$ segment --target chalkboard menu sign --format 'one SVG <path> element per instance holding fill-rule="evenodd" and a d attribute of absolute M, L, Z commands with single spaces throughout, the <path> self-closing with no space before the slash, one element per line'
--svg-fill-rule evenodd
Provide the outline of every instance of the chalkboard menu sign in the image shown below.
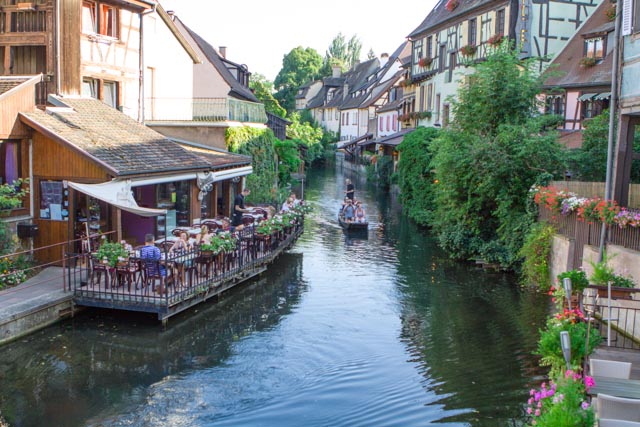
<path fill-rule="evenodd" d="M 40 181 L 40 219 L 63 220 L 68 220 L 68 189 L 64 188 L 63 182 L 59 181 Z"/>

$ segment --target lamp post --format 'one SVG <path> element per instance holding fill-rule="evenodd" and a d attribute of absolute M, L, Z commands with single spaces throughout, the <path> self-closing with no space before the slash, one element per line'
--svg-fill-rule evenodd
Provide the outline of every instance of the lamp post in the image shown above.
<path fill-rule="evenodd" d="M 571 299 L 572 287 L 571 278 L 567 277 L 563 279 L 563 286 L 567 300 L 568 304 L 568 309 L 572 311 Z"/>
<path fill-rule="evenodd" d="M 560 338 L 561 346 L 563 354 L 566 364 L 568 370 L 570 369 L 571 347 L 570 337 L 568 331 L 560 331 Z"/>

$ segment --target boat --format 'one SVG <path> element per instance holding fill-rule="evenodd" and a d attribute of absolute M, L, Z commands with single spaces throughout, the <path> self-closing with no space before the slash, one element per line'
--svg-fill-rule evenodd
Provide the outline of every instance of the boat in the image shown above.
<path fill-rule="evenodd" d="M 368 230 L 368 222 L 346 222 L 343 215 L 338 215 L 338 221 L 343 230 L 348 231 L 364 231 Z"/>

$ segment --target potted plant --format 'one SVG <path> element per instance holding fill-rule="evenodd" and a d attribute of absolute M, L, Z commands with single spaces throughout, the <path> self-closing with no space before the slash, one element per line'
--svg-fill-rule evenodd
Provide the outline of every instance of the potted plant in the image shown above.
<path fill-rule="evenodd" d="M 418 65 L 421 67 L 428 67 L 432 64 L 433 60 L 433 58 L 429 57 L 423 57 L 425 58 L 420 58 L 419 62 L 418 60 Z"/>
<path fill-rule="evenodd" d="M 128 261 L 129 253 L 121 243 L 117 242 L 110 242 L 105 240 L 100 246 L 96 254 L 97 259 L 102 263 L 110 266 L 111 267 L 115 267 L 119 262 L 123 262 Z"/>
<path fill-rule="evenodd" d="M 459 1 L 457 0 L 448 0 L 445 6 L 448 11 L 451 12 L 457 8 L 459 4 Z"/>
<path fill-rule="evenodd" d="M 477 52 L 477 48 L 475 45 L 469 44 L 470 45 L 466 45 L 461 48 L 460 49 L 460 53 L 464 56 L 473 56 Z"/>
<path fill-rule="evenodd" d="M 236 249 L 237 245 L 237 238 L 236 238 L 228 233 L 221 233 L 213 236 L 209 244 L 202 244 L 200 248 L 203 255 L 217 255 L 221 253 L 227 253 L 231 252 Z"/>
<path fill-rule="evenodd" d="M 581 58 L 579 63 L 581 67 L 587 68 L 595 66 L 597 63 L 597 59 L 594 57 L 588 56 L 584 56 L 586 57 Z"/>
<path fill-rule="evenodd" d="M 492 36 L 487 40 L 487 43 L 492 46 L 496 46 L 500 44 L 501 43 L 503 39 L 503 35 L 501 34 L 496 34 Z"/>
<path fill-rule="evenodd" d="M 589 263 L 593 269 L 593 273 L 589 279 L 591 284 L 590 287 L 597 289 L 598 296 L 608 298 L 608 288 L 610 282 L 611 284 L 611 299 L 632 299 L 631 292 L 635 287 L 635 283 L 629 278 L 622 275 L 616 274 L 614 268 L 609 265 L 609 259 L 605 251 L 602 261 L 596 262 L 590 260 Z"/>

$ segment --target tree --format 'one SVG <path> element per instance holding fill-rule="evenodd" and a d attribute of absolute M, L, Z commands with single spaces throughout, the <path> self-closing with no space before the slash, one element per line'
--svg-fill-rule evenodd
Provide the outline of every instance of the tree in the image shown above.
<path fill-rule="evenodd" d="M 325 55 L 323 66 L 320 73 L 323 76 L 328 76 L 332 74 L 332 66 L 340 66 L 343 72 L 352 68 L 360 59 L 362 44 L 355 34 L 347 43 L 344 34 L 339 33 L 332 41 Z"/>
<path fill-rule="evenodd" d="M 323 157 L 324 148 L 322 143 L 323 139 L 323 130 L 319 127 L 315 126 L 310 123 L 301 120 L 300 114 L 296 112 L 289 117 L 291 124 L 287 126 L 287 137 L 296 142 L 298 146 L 303 147 L 305 152 L 304 159 L 307 164 L 311 164 Z"/>
<path fill-rule="evenodd" d="M 252 74 L 249 86 L 253 91 L 258 100 L 264 104 L 266 111 L 281 117 L 286 117 L 286 110 L 280 106 L 280 105 L 273 95 L 274 91 L 273 88 L 273 83 L 264 76 L 257 73 Z"/>
<path fill-rule="evenodd" d="M 295 110 L 295 96 L 299 88 L 303 85 L 317 78 L 323 61 L 318 52 L 311 48 L 303 48 L 299 45 L 283 57 L 283 65 L 274 82 L 275 87 L 277 91 L 275 98 L 284 109 L 290 112 Z"/>
<path fill-rule="evenodd" d="M 434 210 L 431 224 L 442 246 L 455 257 L 465 259 L 477 257 L 509 267 L 517 265 L 519 251 L 535 217 L 527 208 L 528 193 L 532 185 L 551 176 L 561 176 L 564 170 L 562 147 L 557 143 L 557 117 L 537 116 L 536 97 L 541 87 L 540 76 L 534 72 L 534 61 L 520 61 L 517 52 L 505 43 L 489 54 L 484 62 L 479 63 L 467 83 L 459 89 L 457 101 L 453 101 L 454 120 L 449 128 L 444 129 L 437 141 L 431 144 L 433 158 L 430 166 L 435 172 Z"/>

